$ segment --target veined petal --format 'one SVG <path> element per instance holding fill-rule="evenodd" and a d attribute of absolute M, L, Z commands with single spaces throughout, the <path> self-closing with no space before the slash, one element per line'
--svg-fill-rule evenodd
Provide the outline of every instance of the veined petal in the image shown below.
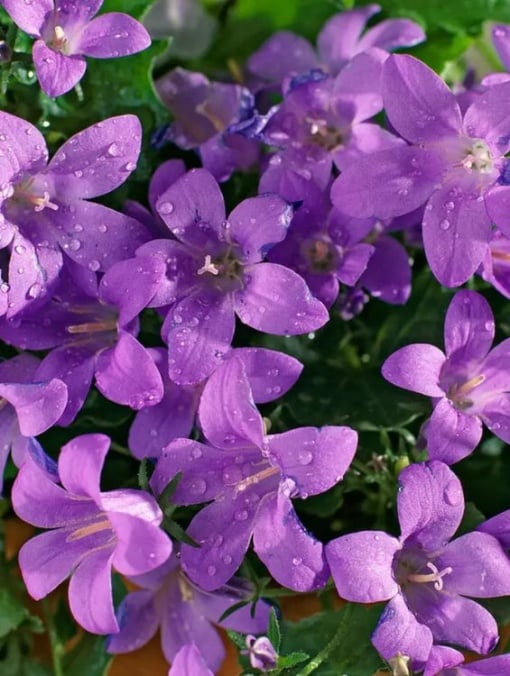
<path fill-rule="evenodd" d="M 230 230 L 233 240 L 241 246 L 240 256 L 245 263 L 253 263 L 261 261 L 273 245 L 281 241 L 285 238 L 294 213 L 293 207 L 285 200 L 277 195 L 267 194 L 243 200 L 229 215 Z"/>
<path fill-rule="evenodd" d="M 87 23 L 76 46 L 76 51 L 90 57 L 101 58 L 120 57 L 129 55 L 146 49 L 151 43 L 150 36 L 142 24 L 127 14 L 115 12 L 111 12 L 99 16 Z"/>
<path fill-rule="evenodd" d="M 97 203 L 77 199 L 69 204 L 59 204 L 58 210 L 52 212 L 49 218 L 56 229 L 60 245 L 66 254 L 75 262 L 93 272 L 104 272 L 113 264 L 134 256 L 137 249 L 151 237 L 144 225 L 124 214 Z"/>
<path fill-rule="evenodd" d="M 25 173 L 32 175 L 36 172 L 44 169 L 48 159 L 48 153 L 45 139 L 38 129 L 23 119 L 5 112 L 0 111 L 0 127 L 3 131 L 0 135 L 0 147 L 3 169 L 1 176 L 2 182 L 6 179 L 19 179 Z M 8 171 L 7 175 L 3 175 L 4 171 Z M 17 4 L 17 0 L 12 1 Z"/>
<path fill-rule="evenodd" d="M 445 318 L 444 330 L 445 350 L 448 358 L 455 357 L 456 361 L 467 363 L 472 360 L 480 361 L 489 353 L 494 337 L 495 327 L 493 314 L 488 303 L 481 294 L 467 290 L 462 290 L 456 293 L 449 306 Z"/>
<path fill-rule="evenodd" d="M 456 136 L 460 133 L 462 122 L 460 109 L 453 94 L 441 78 L 431 69 L 413 56 L 400 54 L 390 56 L 385 63 L 382 78 L 382 90 L 385 109 L 392 126 L 406 139 L 414 143 L 423 143 L 432 142 L 442 137 Z"/>
<path fill-rule="evenodd" d="M 165 562 L 169 557 L 172 551 L 172 542 L 166 533 L 156 525 L 129 514 L 110 512 L 108 518 L 116 535 L 116 542 L 111 564 L 123 575 L 140 575 L 152 570 Z"/>
<path fill-rule="evenodd" d="M 360 285 L 367 289 L 373 297 L 380 299 L 389 304 L 406 304 L 411 292 L 411 270 L 408 253 L 401 243 L 391 237 L 382 235 L 374 243 L 374 252 L 367 264 L 367 268 L 360 278 Z"/>
<path fill-rule="evenodd" d="M 54 11 L 54 0 L 41 0 L 38 2 L 28 4 L 19 2 L 19 0 L 2 0 L 2 5 L 15 23 L 25 32 L 33 36 L 39 36 L 45 20 L 50 13 Z"/>
<path fill-rule="evenodd" d="M 218 448 L 234 451 L 239 448 L 253 447 L 260 448 L 263 438 L 263 423 L 262 418 L 255 406 L 247 376 L 242 362 L 234 357 L 219 366 L 211 376 L 205 385 L 199 405 L 198 414 L 203 433 L 210 443 Z"/>
<path fill-rule="evenodd" d="M 370 603 L 389 600 L 399 591 L 399 587 L 392 573 L 394 557 L 401 548 L 400 540 L 381 531 L 364 531 L 339 537 L 331 541 L 325 547 L 325 554 L 339 595 L 346 600 L 363 603 Z"/>
<path fill-rule="evenodd" d="M 292 270 L 281 265 L 273 263 L 261 263 L 245 268 L 245 286 L 233 294 L 234 309 L 242 322 L 260 331 L 278 335 L 296 335 L 316 330 L 325 324 L 329 317 L 329 313 L 321 302 L 312 296 L 302 277 Z"/>
<path fill-rule="evenodd" d="M 440 570 L 450 567 L 452 572 L 443 578 L 443 588 L 447 594 L 458 594 L 478 598 L 491 598 L 510 595 L 510 560 L 497 539 L 488 533 L 478 532 L 470 532 L 449 543 L 439 557 L 435 559 L 434 565 Z"/>
<path fill-rule="evenodd" d="M 108 548 L 91 552 L 80 564 L 73 574 L 69 584 L 69 601 L 71 612 L 78 623 L 89 632 L 97 634 L 109 634 L 116 633 L 119 628 L 114 612 L 111 581 L 111 565 L 112 549 Z"/>
<path fill-rule="evenodd" d="M 195 385 L 204 380 L 221 364 L 230 348 L 235 326 L 235 317 L 230 296 L 221 294 L 205 287 L 199 287 L 196 291 L 184 298 L 170 309 L 162 330 L 162 334 L 168 345 L 169 375 L 171 380 L 181 385 Z"/>
<path fill-rule="evenodd" d="M 435 551 L 443 547 L 456 531 L 461 521 L 464 511 L 464 500 L 461 483 L 447 465 L 441 462 L 433 462 L 414 464 L 404 469 L 399 476 L 399 491 L 397 495 L 398 514 L 401 528 L 402 540 L 410 539 L 414 542 L 418 542 L 425 551 Z"/>
<path fill-rule="evenodd" d="M 384 659 L 389 660 L 400 654 L 410 657 L 413 665 L 426 663 L 433 641 L 432 633 L 428 627 L 417 620 L 406 604 L 401 594 L 397 594 L 389 602 L 380 618 L 371 640 L 376 649 Z"/>
<path fill-rule="evenodd" d="M 382 21 L 373 26 L 363 35 L 358 44 L 357 49 L 361 52 L 372 47 L 377 47 L 386 51 L 390 51 L 400 47 L 410 47 L 423 42 L 426 38 L 424 31 L 417 23 L 408 19 L 402 19 L 396 18 Z"/>
<path fill-rule="evenodd" d="M 454 408 L 448 399 L 443 398 L 436 404 L 428 425 L 426 434 L 428 455 L 431 460 L 439 460 L 448 464 L 454 464 L 470 454 L 480 442 L 482 434 L 482 423 L 478 416 L 467 414 Z"/>
<path fill-rule="evenodd" d="M 146 348 L 128 332 L 119 329 L 118 341 L 114 347 L 101 351 L 96 358 L 95 378 L 97 387 L 104 396 L 117 403 L 127 405 L 136 410 L 157 404 L 163 396 L 163 383 L 160 373 Z"/>
<path fill-rule="evenodd" d="M 98 507 L 92 499 L 76 499 L 55 483 L 53 477 L 42 469 L 31 457 L 27 457 L 17 476 L 12 489 L 12 499 L 13 507 L 17 515 L 26 522 L 41 528 L 56 528 L 70 526 L 86 519 L 91 519 L 98 515 Z"/>
<path fill-rule="evenodd" d="M 358 436 L 356 432 L 349 427 L 331 426 L 326 426 L 321 428 L 305 427 L 266 437 L 270 456 L 278 464 L 283 475 L 294 481 L 301 496 L 315 495 L 327 490 L 342 479 L 352 460 L 356 451 Z"/>
<path fill-rule="evenodd" d="M 284 586 L 301 592 L 319 589 L 325 585 L 329 576 L 329 569 L 325 558 L 323 545 L 305 530 L 296 513 L 290 499 L 286 495 L 282 489 L 268 495 L 263 500 L 258 513 L 254 530 L 254 548 L 258 556 L 267 567 L 274 579 Z"/>
<path fill-rule="evenodd" d="M 426 589 L 426 585 L 413 585 L 413 611 L 418 621 L 427 625 L 432 632 L 435 642 L 451 643 L 482 654 L 490 652 L 498 641 L 498 628 L 495 620 L 491 614 L 476 602 L 458 595 L 451 596 L 447 594 Z"/>
<path fill-rule="evenodd" d="M 222 193 L 216 181 L 206 169 L 193 169 L 179 179 L 164 192 L 159 198 L 156 205 L 157 211 L 170 230 L 178 239 L 196 250 L 213 255 L 220 249 L 220 236 L 223 232 L 223 225 L 225 218 L 225 207 Z"/>
<path fill-rule="evenodd" d="M 402 215 L 411 212 L 424 204 L 434 190 L 435 186 L 442 176 L 446 166 L 444 159 L 434 152 L 422 148 L 403 145 L 365 156 L 361 156 L 356 164 L 349 165 L 333 184 L 331 191 L 331 198 L 334 204 L 340 211 L 358 218 L 365 218 L 375 216 L 384 219 Z"/>
<path fill-rule="evenodd" d="M 485 195 L 485 204 L 490 217 L 506 236 L 510 236 L 510 190 L 508 186 L 504 185 L 496 185 L 489 190 Z"/>
<path fill-rule="evenodd" d="M 467 110 L 464 117 L 464 126 L 470 137 L 482 139 L 492 145 L 496 146 L 502 155 L 506 154 L 510 148 L 510 116 L 508 112 L 510 105 L 510 82 L 489 87 L 483 92 L 477 96 Z"/>
<path fill-rule="evenodd" d="M 21 434 L 28 437 L 40 434 L 59 421 L 67 403 L 67 388 L 61 380 L 53 379 L 46 383 L 22 384 L 24 383 L 0 384 L 0 396 L 8 401 L 15 408 Z"/>
<path fill-rule="evenodd" d="M 483 532 L 488 533 L 497 538 L 503 547 L 510 550 L 510 510 L 507 510 L 484 522 L 477 527 L 477 530 Z"/>
<path fill-rule="evenodd" d="M 55 183 L 55 191 L 64 201 L 96 197 L 112 191 L 126 180 L 136 166 L 140 151 L 142 130 L 139 119 L 133 115 L 123 115 L 109 118 L 91 126 L 71 137 L 55 154 L 48 167 L 48 172 Z"/>
<path fill-rule="evenodd" d="M 111 441 L 109 437 L 103 434 L 85 434 L 75 438 L 62 447 L 59 457 L 58 468 L 60 478 L 65 489 L 74 495 L 88 497 L 99 503 L 100 478 L 105 458 L 110 446 Z"/>
<path fill-rule="evenodd" d="M 213 672 L 209 670 L 208 665 L 216 671 L 220 666 L 225 656 L 225 649 L 218 633 L 205 618 L 199 616 L 191 604 L 179 604 L 175 610 L 171 606 L 173 599 L 169 599 L 162 617 L 161 633 L 162 637 L 162 647 L 166 658 L 172 665 L 169 672 L 169 676 L 213 676 Z"/>
<path fill-rule="evenodd" d="M 381 373 L 386 380 L 399 387 L 433 397 L 444 397 L 444 392 L 439 385 L 441 369 L 446 359 L 442 351 L 433 345 L 425 344 L 412 344 L 403 347 L 395 352 L 386 359 L 382 366 Z"/>
<path fill-rule="evenodd" d="M 229 580 L 240 565 L 248 548 L 254 526 L 260 500 L 256 486 L 241 492 L 227 491 L 221 499 L 206 506 L 194 517 L 187 531 L 188 535 L 200 545 L 199 549 L 188 545 L 182 545 L 182 563 L 184 571 L 196 583 L 204 589 L 210 591 L 219 588 Z"/>
<path fill-rule="evenodd" d="M 498 24 L 493 26 L 492 31 L 492 39 L 495 48 L 501 61 L 508 71 L 510 68 L 510 36 L 508 30 L 508 26 L 504 24 Z"/>
<path fill-rule="evenodd" d="M 491 235 L 491 222 L 483 200 L 479 196 L 464 188 L 460 182 L 451 181 L 434 191 L 425 209 L 423 221 L 423 240 L 427 260 L 435 277 L 445 286 L 452 287 L 462 284 L 476 271 L 486 253 Z"/>
<path fill-rule="evenodd" d="M 120 631 L 109 637 L 107 644 L 107 652 L 113 654 L 130 652 L 138 649 L 147 643 L 155 635 L 159 625 L 159 618 L 155 607 L 153 591 L 141 590 L 129 593 L 123 600 L 117 611 L 117 615 Z"/>
<path fill-rule="evenodd" d="M 32 53 L 37 77 L 41 87 L 46 94 L 51 97 L 57 97 L 70 91 L 82 78 L 86 70 L 86 62 L 84 57 L 80 55 L 66 55 L 60 52 L 55 51 L 46 45 L 44 41 L 38 40 L 34 43 Z"/>

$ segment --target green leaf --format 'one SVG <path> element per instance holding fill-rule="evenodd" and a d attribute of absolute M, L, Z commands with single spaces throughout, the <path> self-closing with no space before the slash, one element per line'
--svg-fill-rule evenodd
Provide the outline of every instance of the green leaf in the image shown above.
<path fill-rule="evenodd" d="M 342 609 L 332 612 L 325 612 L 311 616 L 297 623 L 283 622 L 283 638 L 282 651 L 287 654 L 293 652 L 306 652 L 319 663 L 313 671 L 306 671 L 307 665 L 302 668 L 303 673 L 312 673 L 316 676 L 337 676 L 341 674 L 348 676 L 366 676 L 375 672 L 381 664 L 381 660 L 370 644 L 370 638 L 382 610 L 381 605 L 369 606 L 346 604 Z"/>
<path fill-rule="evenodd" d="M 278 669 L 287 669 L 295 666 L 309 659 L 310 657 L 307 653 L 301 652 L 294 652 L 290 654 L 283 656 L 279 656 L 278 663 Z"/>
<path fill-rule="evenodd" d="M 275 609 L 271 608 L 269 619 L 268 632 L 268 637 L 271 643 L 275 649 L 277 653 L 279 653 L 281 644 L 281 634 L 280 627 L 277 615 Z"/>
<path fill-rule="evenodd" d="M 63 662 L 65 674 L 71 676 L 105 676 L 108 667 L 113 657 L 105 652 L 105 637 L 97 636 L 86 634 L 78 644 L 74 647 L 72 651 L 65 655 Z"/>
<path fill-rule="evenodd" d="M 238 648 L 242 649 L 246 649 L 246 640 L 245 635 L 238 632 L 233 631 L 229 630 L 227 633 L 230 639 Z"/>
<path fill-rule="evenodd" d="M 31 616 L 28 609 L 14 596 L 5 588 L 0 588 L 0 637 L 3 637 L 15 630 Z"/>

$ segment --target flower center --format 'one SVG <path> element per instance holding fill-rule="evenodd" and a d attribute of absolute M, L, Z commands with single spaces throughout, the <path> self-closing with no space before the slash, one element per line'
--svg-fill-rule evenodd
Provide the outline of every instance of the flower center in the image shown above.
<path fill-rule="evenodd" d="M 434 583 L 434 587 L 437 591 L 441 591 L 443 588 L 443 577 L 444 577 L 452 572 L 452 568 L 448 566 L 441 571 L 430 561 L 425 565 L 432 573 L 412 573 L 407 575 L 407 579 L 409 582 L 420 583 L 427 583 L 432 582 Z"/>
<path fill-rule="evenodd" d="M 33 186 L 33 179 L 27 179 L 14 186 L 9 186 L 3 190 L 0 196 L 12 203 L 30 207 L 36 212 L 40 212 L 47 208 L 57 212 L 59 206 L 51 201 L 49 192 L 43 191 L 42 196 L 36 193 L 32 190 Z"/>
<path fill-rule="evenodd" d="M 311 240 L 307 240 L 302 244 L 301 249 L 303 254 L 309 262 L 311 272 L 318 274 L 330 272 L 336 267 L 338 256 L 338 252 L 332 243 L 322 239 L 315 239 Z"/>
<path fill-rule="evenodd" d="M 206 255 L 203 264 L 197 271 L 198 276 L 208 275 L 216 279 L 213 285 L 222 290 L 231 290 L 243 287 L 243 265 L 234 254 L 230 245 L 227 250 L 224 254 L 213 259 L 211 255 Z"/>
<path fill-rule="evenodd" d="M 69 54 L 69 42 L 64 30 L 61 25 L 56 25 L 53 30 L 53 33 L 50 39 L 47 43 L 54 51 L 60 52 L 63 54 Z"/>
<path fill-rule="evenodd" d="M 310 142 L 328 151 L 330 151 L 343 145 L 344 140 L 342 132 L 337 128 L 331 125 L 324 119 L 306 117 L 306 121 L 308 124 L 309 138 Z"/>
<path fill-rule="evenodd" d="M 462 166 L 468 170 L 484 174 L 491 174 L 494 168 L 492 157 L 489 149 L 485 142 L 479 139 L 474 141 L 471 147 L 467 149 L 465 157 L 461 161 Z"/>
<path fill-rule="evenodd" d="M 474 401 L 467 396 L 479 385 L 485 381 L 485 375 L 481 374 L 461 384 L 454 383 L 448 390 L 447 395 L 449 399 L 457 410 L 464 410 L 471 407 Z"/>

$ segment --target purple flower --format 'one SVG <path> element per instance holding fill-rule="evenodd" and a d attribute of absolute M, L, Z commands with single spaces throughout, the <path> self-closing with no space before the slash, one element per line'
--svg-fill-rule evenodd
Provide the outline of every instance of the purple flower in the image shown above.
<path fill-rule="evenodd" d="M 471 291 L 459 291 L 452 300 L 445 318 L 444 336 L 446 354 L 433 345 L 425 344 L 414 344 L 403 347 L 389 357 L 383 364 L 382 373 L 386 380 L 400 387 L 432 397 L 434 401 L 434 409 L 426 429 L 427 449 L 430 458 L 441 460 L 450 464 L 457 462 L 472 452 L 479 442 L 482 434 L 482 421 L 497 436 L 505 441 L 510 442 L 510 376 L 509 372 L 510 338 L 490 350 L 494 336 L 494 319 L 489 305 L 481 295 Z"/>
<path fill-rule="evenodd" d="M 243 654 L 249 654 L 250 663 L 253 668 L 265 672 L 270 671 L 276 668 L 278 660 L 278 656 L 276 651 L 268 637 L 264 636 L 256 637 L 252 635 L 247 635 L 246 640 L 247 650 L 240 651 Z"/>
<path fill-rule="evenodd" d="M 423 672 L 423 676 L 501 676 L 506 673 L 510 673 L 510 655 L 498 655 L 464 664 L 464 655 L 458 651 L 450 647 L 433 645 Z"/>
<path fill-rule="evenodd" d="M 219 182 L 227 180 L 236 168 L 245 170 L 258 162 L 260 150 L 259 143 L 229 131 L 229 127 L 233 127 L 253 115 L 253 98 L 248 90 L 238 85 L 209 81 L 203 74 L 177 68 L 158 80 L 156 85 L 159 96 L 175 118 L 168 135 L 175 144 L 184 149 L 198 148 L 203 166 L 210 171 Z"/>
<path fill-rule="evenodd" d="M 106 492 L 100 492 L 100 474 L 110 443 L 108 436 L 98 434 L 88 434 L 76 438 L 62 448 L 58 462 L 58 473 L 63 489 L 55 483 L 54 479 L 29 457 L 19 472 L 12 490 L 13 509 L 21 519 L 39 528 L 52 529 L 33 538 L 23 545 L 19 554 L 19 562 L 25 584 L 31 596 L 37 600 L 44 597 L 70 576 L 69 597 L 71 612 L 79 624 L 92 633 L 109 634 L 119 630 L 113 607 L 110 573 L 112 566 L 123 575 L 139 575 L 150 571 L 162 564 L 170 555 L 172 547 L 169 538 L 159 527 L 162 520 L 162 513 L 153 497 L 140 490 L 122 489 Z"/>
<path fill-rule="evenodd" d="M 0 494 L 2 489 L 3 474 L 9 451 L 12 451 L 13 460 L 18 467 L 22 465 L 34 441 L 32 437 L 41 434 L 58 422 L 64 411 L 67 401 L 67 388 L 60 379 L 44 380 L 35 377 L 40 361 L 29 354 L 21 354 L 0 364 Z"/>
<path fill-rule="evenodd" d="M 233 612 L 220 622 L 221 615 L 236 603 L 252 598 L 254 591 L 248 582 L 240 578 L 233 578 L 224 586 L 213 592 L 206 592 L 191 581 L 180 568 L 178 557 L 174 554 L 166 563 L 146 575 L 130 577 L 131 581 L 142 589 L 127 594 L 118 610 L 120 632 L 110 637 L 107 648 L 110 653 L 123 653 L 138 649 L 149 641 L 160 626 L 161 632 L 161 646 L 166 659 L 172 663 L 180 649 L 187 644 L 193 643 L 200 651 L 208 667 L 216 672 L 225 657 L 225 650 L 219 635 L 211 624 L 218 624 L 223 627 L 243 633 L 264 631 L 268 625 L 269 607 L 265 602 L 257 602 L 255 616 L 251 616 L 250 604 Z"/>
<path fill-rule="evenodd" d="M 157 348 L 147 350 L 159 371 L 163 382 L 164 393 L 160 402 L 153 406 L 142 408 L 136 415 L 129 432 L 129 447 L 134 456 L 141 459 L 145 457 L 158 458 L 166 446 L 175 439 L 189 436 L 192 429 L 200 397 L 204 386 L 203 382 L 190 386 L 181 386 L 169 379 L 167 366 L 168 358 L 165 350 Z M 267 403 L 285 394 L 296 381 L 304 367 L 299 361 L 283 353 L 261 348 L 235 348 L 226 354 L 225 360 L 235 357 L 243 362 L 255 403 Z"/>
<path fill-rule="evenodd" d="M 484 280 L 488 282 L 503 295 L 510 299 L 510 238 L 505 235 L 500 231 L 495 229 L 492 233 L 488 248 L 478 271 L 477 271 Z"/>
<path fill-rule="evenodd" d="M 452 643 L 486 655 L 498 640 L 497 624 L 491 614 L 480 605 L 465 597 L 486 598 L 508 595 L 510 590 L 510 561 L 495 537 L 479 532 L 469 533 L 449 542 L 460 523 L 465 509 L 461 483 L 445 463 L 433 461 L 407 467 L 400 473 L 397 506 L 401 530 L 400 539 L 379 531 L 365 531 L 340 537 L 325 545 L 326 555 L 339 594 L 347 600 L 362 603 L 389 601 L 372 636 L 372 642 L 384 659 L 391 660 L 399 654 L 409 656 L 414 669 L 424 668 L 434 641 Z"/>
<path fill-rule="evenodd" d="M 212 671 L 209 670 L 199 650 L 194 644 L 183 646 L 176 655 L 167 676 L 214 676 Z"/>
<path fill-rule="evenodd" d="M 0 285 L 0 314 L 14 315 L 53 288 L 62 266 L 62 251 L 75 262 L 94 271 L 104 271 L 115 262 L 128 258 L 150 236 L 143 225 L 127 216 L 88 200 L 106 193 L 121 185 L 136 167 L 141 141 L 141 129 L 138 119 L 131 115 L 110 118 L 94 125 L 70 138 L 57 152 L 49 163 L 45 140 L 37 129 L 19 118 L 0 111 L 0 151 L 3 161 L 0 182 L 0 247 L 3 251 Z"/>
<path fill-rule="evenodd" d="M 127 405 L 136 410 L 157 404 L 163 395 L 163 385 L 160 374 L 149 352 L 136 338 L 139 328 L 138 316 L 151 300 L 159 286 L 164 275 L 164 264 L 154 257 L 137 257 L 113 264 L 97 284 L 97 273 L 79 268 L 73 271 L 74 279 L 67 268 L 51 300 L 44 305 L 32 308 L 13 320 L 0 322 L 0 334 L 6 342 L 31 349 L 52 349 L 39 366 L 37 377 L 43 380 L 58 377 L 66 383 L 69 393 L 69 400 L 61 424 L 70 424 L 83 404 L 94 376 L 98 388 L 105 397 L 117 403 Z"/>
<path fill-rule="evenodd" d="M 103 4 L 103 0 L 36 0 L 21 2 L 17 0 L 0 0 L 1 4 L 20 28 L 37 39 L 33 47 L 33 57 L 36 71 L 41 87 L 45 93 L 52 97 L 62 95 L 74 87 L 82 78 L 86 69 L 86 62 L 84 56 L 103 58 L 126 56 L 143 50 L 150 45 L 150 38 L 144 27 L 129 15 L 121 13 L 109 13 L 93 18 Z"/>
<path fill-rule="evenodd" d="M 374 47 L 388 51 L 396 48 L 416 45 L 426 39 L 423 31 L 418 24 L 407 19 L 392 19 L 384 21 L 362 33 L 369 19 L 381 10 L 377 4 L 371 4 L 364 7 L 343 12 L 335 15 L 328 20 L 319 34 L 317 42 L 317 53 L 306 39 L 288 31 L 277 32 L 263 44 L 261 48 L 252 55 L 248 62 L 248 71 L 268 83 L 281 83 L 286 77 L 302 73 L 314 68 L 321 68 L 335 76 L 355 55 Z"/>
<path fill-rule="evenodd" d="M 328 314 L 324 306 L 312 296 L 303 279 L 296 273 L 280 265 L 263 261 L 268 250 L 276 243 L 283 240 L 293 214 L 293 208 L 279 196 L 269 194 L 247 199 L 239 204 L 226 220 L 224 200 L 218 185 L 210 173 L 203 169 L 195 169 L 176 181 L 158 200 L 156 209 L 178 241 L 156 240 L 138 250 L 142 255 L 156 255 L 166 262 L 167 278 L 157 298 L 159 306 L 170 306 L 162 331 L 163 338 L 169 345 L 169 378 L 180 384 L 194 384 L 205 379 L 223 359 L 230 346 L 234 332 L 236 313 L 242 322 L 258 330 L 279 335 L 292 335 L 315 330 L 327 322 Z"/>
<path fill-rule="evenodd" d="M 383 101 L 391 126 L 410 143 L 361 157 L 357 163 L 349 166 L 334 183 L 331 194 L 333 202 L 344 212 L 359 218 L 374 216 L 384 219 L 406 214 L 425 204 L 423 223 L 423 239 L 426 256 L 433 273 L 441 283 L 447 286 L 456 286 L 467 280 L 479 266 L 487 249 L 493 220 L 505 233 L 510 229 L 510 192 L 505 182 L 506 161 L 505 155 L 510 147 L 510 119 L 500 116 L 510 100 L 510 83 L 492 87 L 475 99 L 463 116 L 454 95 L 434 72 L 415 58 L 405 55 L 391 55 L 385 62 L 383 70 Z"/>
<path fill-rule="evenodd" d="M 199 408 L 199 419 L 207 444 L 182 438 L 172 442 L 161 455 L 152 478 L 154 490 L 160 494 L 176 472 L 182 472 L 183 476 L 173 497 L 176 503 L 186 505 L 213 501 L 195 516 L 187 532 L 199 544 L 200 548 L 183 545 L 182 550 L 183 568 L 192 580 L 208 591 L 216 589 L 230 579 L 241 563 L 253 534 L 255 551 L 279 583 L 299 591 L 323 587 L 329 573 L 323 557 L 323 546 L 304 530 L 295 512 L 290 498 L 319 494 L 341 480 L 354 455 L 357 443 L 357 434 L 348 427 L 301 428 L 282 434 L 266 435 L 262 418 L 255 407 L 242 362 L 233 357 L 211 376 L 204 389 Z"/>

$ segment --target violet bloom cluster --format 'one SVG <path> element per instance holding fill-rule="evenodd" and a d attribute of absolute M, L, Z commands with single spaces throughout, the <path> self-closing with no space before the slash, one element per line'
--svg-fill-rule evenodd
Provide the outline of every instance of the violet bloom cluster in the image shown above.
<path fill-rule="evenodd" d="M 29 456 L 20 470 L 12 489 L 12 501 L 15 512 L 23 520 L 40 528 L 51 529 L 29 540 L 20 550 L 19 562 L 24 581 L 30 595 L 37 600 L 44 597 L 70 576 L 69 601 L 73 617 L 88 631 L 100 634 L 114 633 L 119 630 L 113 607 L 111 580 L 111 567 L 125 575 L 139 575 L 155 569 L 167 560 L 172 550 L 171 540 L 159 527 L 163 517 L 162 513 L 153 497 L 143 491 L 128 489 L 120 489 L 107 492 L 100 492 L 100 474 L 111 440 L 103 434 L 88 434 L 76 438 L 62 448 L 58 460 L 58 477 L 62 487 L 57 484 L 54 477 Z"/>
<path fill-rule="evenodd" d="M 150 44 L 150 38 L 144 27 L 129 15 L 116 12 L 103 14 L 95 18 L 104 0 L 0 0 L 1 4 L 20 28 L 37 39 L 33 47 L 33 57 L 38 80 L 44 92 L 52 97 L 60 96 L 73 88 L 82 78 L 86 70 L 85 56 L 97 58 L 106 58 L 126 56 L 146 49 Z"/>
<path fill-rule="evenodd" d="M 173 498 L 176 504 L 188 505 L 209 502 L 192 520 L 187 533 L 200 547 L 182 546 L 182 566 L 189 578 L 206 590 L 214 590 L 227 582 L 239 567 L 253 537 L 255 551 L 277 581 L 299 592 L 323 587 L 329 574 L 321 543 L 305 530 L 295 513 L 291 498 L 298 497 L 304 498 L 321 493 L 340 481 L 351 462 L 357 446 L 357 433 L 347 427 L 301 428 L 280 434 L 266 435 L 262 418 L 254 405 L 249 383 L 242 362 L 233 357 L 210 377 L 203 391 L 198 411 L 201 428 L 207 443 L 180 438 L 169 444 L 159 459 L 151 483 L 156 493 L 161 494 L 168 483 L 177 472 L 183 473 Z"/>
<path fill-rule="evenodd" d="M 493 315 L 487 301 L 478 293 L 471 291 L 458 291 L 453 298 L 446 314 L 444 327 L 445 353 L 435 346 L 426 344 L 416 344 L 405 346 L 390 356 L 383 364 L 382 372 L 385 379 L 400 387 L 429 396 L 433 399 L 434 410 L 426 425 L 425 433 L 429 458 L 453 464 L 471 453 L 479 443 L 482 433 L 482 422 L 497 436 L 510 443 L 510 376 L 508 372 L 508 361 L 510 353 L 510 339 L 505 340 L 491 350 L 495 328 Z"/>
<path fill-rule="evenodd" d="M 470 532 L 449 542 L 460 524 L 464 511 L 464 498 L 460 482 L 447 465 L 437 460 L 429 463 L 411 465 L 400 473 L 397 506 L 402 535 L 397 538 L 380 531 L 366 531 L 342 536 L 326 544 L 326 555 L 339 594 L 346 600 L 364 603 L 389 601 L 372 636 L 373 643 L 384 659 L 391 660 L 400 654 L 408 656 L 414 669 L 424 668 L 434 643 L 451 643 L 482 654 L 490 653 L 499 638 L 496 621 L 487 610 L 467 597 L 484 598 L 507 596 L 510 592 L 510 560 L 496 537 L 484 532 Z"/>

